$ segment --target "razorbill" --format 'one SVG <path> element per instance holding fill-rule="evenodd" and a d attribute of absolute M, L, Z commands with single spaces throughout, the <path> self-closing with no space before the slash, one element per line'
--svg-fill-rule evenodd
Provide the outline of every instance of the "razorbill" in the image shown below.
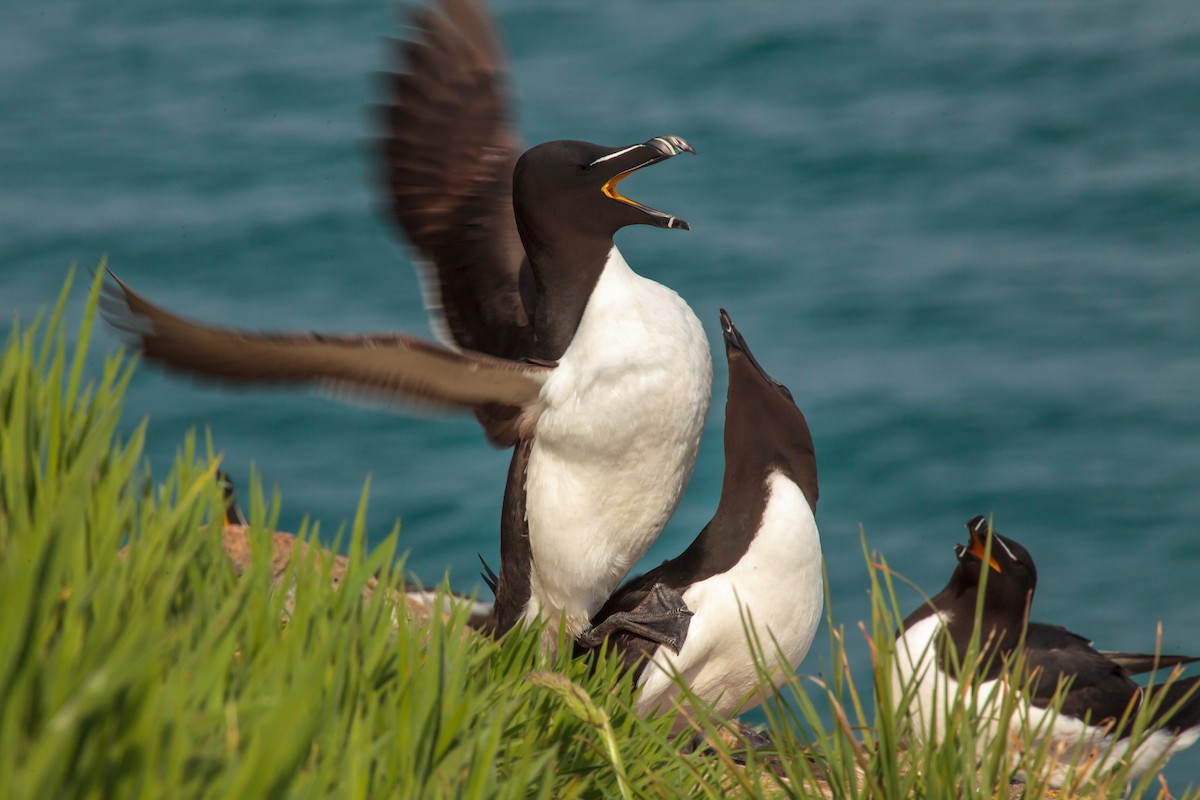
<path fill-rule="evenodd" d="M 693 149 L 679 136 L 662 136 L 614 148 L 574 140 L 543 143 L 523 153 L 507 177 L 512 145 L 499 66 L 473 73 L 472 65 L 499 52 L 487 15 L 477 3 L 451 1 L 417 19 L 423 36 L 406 52 L 411 74 L 397 81 L 441 109 L 427 113 L 404 91 L 389 116 L 389 178 L 395 215 L 423 257 L 435 266 L 437 291 L 455 350 L 402 335 L 261 334 L 195 324 L 153 305 L 116 279 L 104 303 L 108 321 L 128 333 L 146 358 L 177 370 L 236 383 L 307 383 L 358 396 L 474 411 L 494 444 L 515 446 L 501 517 L 501 566 L 492 628 L 501 633 L 522 619 L 546 618 L 548 644 L 556 641 L 560 618 L 571 638 L 587 629 L 591 617 L 658 535 L 675 508 L 691 473 L 711 392 L 711 360 L 700 322 L 677 293 L 632 271 L 612 241 L 617 229 L 634 224 L 687 229 L 687 222 L 624 197 L 617 184 L 636 171 Z M 451 80 L 462 68 L 475 77 L 470 81 Z"/>
<path fill-rule="evenodd" d="M 487 6 L 476 0 L 438 0 L 411 13 L 412 37 L 391 42 L 397 72 L 382 75 L 386 97 L 376 113 L 381 133 L 377 145 L 383 201 L 388 216 L 413 247 L 433 325 L 443 342 L 453 347 L 507 358 L 540 357 L 554 360 L 560 357 L 598 272 L 612 245 L 601 235 L 585 246 L 580 236 L 589 205 L 557 207 L 563 197 L 542 182 L 556 180 L 554 171 L 528 171 L 521 193 L 530 198 L 548 189 L 545 202 L 514 209 L 514 175 L 523 149 L 514 125 L 505 48 Z M 540 158 L 562 157 L 579 172 L 601 171 L 600 164 L 620 159 L 622 166 L 601 191 L 628 204 L 629 222 L 688 229 L 687 222 L 620 197 L 616 184 L 644 161 L 694 151 L 682 138 L 667 136 L 636 146 L 590 152 L 553 153 L 569 143 L 546 144 Z M 584 277 L 556 276 L 546 268 L 534 269 L 556 256 L 579 260 L 578 247 L 591 249 L 592 273 L 573 262 L 561 268 Z M 565 317 L 556 332 L 535 324 L 538 313 Z M 559 231 L 572 240 L 541 241 L 538 232 Z M 526 232 L 519 231 L 520 217 L 529 219 Z M 529 252 L 531 234 L 541 253 Z M 562 222 L 542 222 L 532 217 L 566 219 Z"/>
<path fill-rule="evenodd" d="M 750 622 L 776 686 L 792 676 L 808 651 L 820 621 L 823 602 L 822 555 L 815 515 L 818 493 L 817 470 L 812 438 L 805 418 L 788 389 L 763 371 L 726 312 L 720 311 L 729 373 L 724 437 L 725 469 L 719 505 L 713 518 L 682 554 L 620 587 L 594 618 L 595 627 L 582 638 L 597 646 L 604 635 L 638 674 L 638 711 L 648 714 L 673 702 L 679 690 L 671 675 L 678 672 L 695 694 L 722 716 L 731 717 L 760 703 L 764 698 L 745 625 Z"/>
<path fill-rule="evenodd" d="M 1200 696 L 1195 691 L 1199 677 L 1172 681 L 1150 724 L 1151 733 L 1131 750 L 1132 719 L 1146 698 L 1146 690 L 1132 680 L 1131 675 L 1197 661 L 1194 657 L 1097 651 L 1087 639 L 1058 626 L 1027 621 L 1038 578 L 1032 555 L 1020 544 L 991 530 L 987 518 L 978 515 L 968 522 L 969 545 L 956 545 L 957 565 L 946 588 L 906 618 L 896 646 L 896 669 L 893 674 L 893 697 L 900 697 L 905 686 L 915 689 L 907 712 L 913 721 L 914 736 L 941 741 L 950 709 L 964 697 L 975 697 L 975 707 L 985 727 L 980 739 L 980 751 L 992 744 L 1000 726 L 999 709 L 1013 682 L 1004 678 L 1005 663 L 1019 652 L 1023 655 L 1029 691 L 1022 691 L 1009 724 L 1009 735 L 1032 749 L 1049 737 L 1052 757 L 1041 775 L 1059 788 L 1068 776 L 1070 759 L 1082 749 L 1073 778 L 1100 777 L 1128 760 L 1133 762 L 1127 777 L 1135 779 L 1153 767 L 1160 767 L 1171 754 L 1194 743 L 1200 734 Z M 987 575 L 981 611 L 979 684 L 969 692 L 958 684 L 954 664 L 964 661 L 973 632 L 986 559 Z M 1047 711 L 1061 685 L 1069 681 L 1058 717 Z M 1015 778 L 1027 778 L 1025 766 L 1014 763 Z"/>
<path fill-rule="evenodd" d="M 224 522 L 225 526 L 238 526 L 245 527 L 249 524 L 246 516 L 238 503 L 235 486 L 228 474 L 222 470 L 217 469 L 216 474 L 217 483 L 222 487 L 224 506 L 225 504 Z"/>

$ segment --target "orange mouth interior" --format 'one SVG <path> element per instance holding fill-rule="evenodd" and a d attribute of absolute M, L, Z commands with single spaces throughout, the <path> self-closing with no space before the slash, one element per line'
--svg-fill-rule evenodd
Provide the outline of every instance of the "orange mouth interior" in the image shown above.
<path fill-rule="evenodd" d="M 983 540 L 978 537 L 974 530 L 971 533 L 971 546 L 969 552 L 974 555 L 982 561 L 985 554 L 985 546 Z M 988 565 L 999 574 L 1001 571 L 999 564 L 994 556 L 988 556 Z"/>
<path fill-rule="evenodd" d="M 607 196 L 615 200 L 635 205 L 641 205 L 621 195 L 616 189 L 616 185 L 631 174 L 637 170 L 628 170 L 613 177 L 602 186 L 602 192 Z"/>

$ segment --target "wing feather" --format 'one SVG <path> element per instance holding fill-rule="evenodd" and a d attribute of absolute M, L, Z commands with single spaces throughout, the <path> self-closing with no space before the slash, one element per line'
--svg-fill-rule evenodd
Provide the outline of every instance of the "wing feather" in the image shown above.
<path fill-rule="evenodd" d="M 476 0 L 441 0 L 433 6 L 417 10 L 412 17 L 414 39 L 392 43 L 401 72 L 385 75 L 387 98 L 379 114 L 383 134 L 379 145 L 388 213 L 416 249 L 427 303 L 441 317 L 442 327 L 456 346 L 506 358 L 516 358 L 531 352 L 532 332 L 520 292 L 521 274 L 528 266 L 516 227 L 512 204 L 512 172 L 521 148 L 512 127 L 507 66 L 502 43 L 486 7 Z"/>
<path fill-rule="evenodd" d="M 152 304 L 110 273 L 115 283 L 108 283 L 102 309 L 108 322 L 126 334 L 147 359 L 177 370 L 234 384 L 316 384 L 399 404 L 417 403 L 455 409 L 494 410 L 497 406 L 521 410 L 534 404 L 550 368 L 468 352 L 457 352 L 401 333 L 328 335 L 316 333 L 258 333 L 218 327 L 189 321 Z"/>

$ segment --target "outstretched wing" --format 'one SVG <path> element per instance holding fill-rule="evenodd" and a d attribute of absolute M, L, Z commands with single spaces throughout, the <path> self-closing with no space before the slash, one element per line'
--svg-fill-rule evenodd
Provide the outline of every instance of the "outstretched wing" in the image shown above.
<path fill-rule="evenodd" d="M 470 410 L 506 408 L 517 410 L 533 404 L 550 369 L 546 366 L 509 361 L 475 353 L 457 352 L 401 334 L 342 335 L 328 336 L 315 333 L 253 333 L 190 322 L 150 303 L 110 273 L 115 283 L 107 283 L 102 310 L 108 322 L 126 334 L 147 359 L 177 370 L 230 383 L 251 384 L 312 384 L 327 389 L 396 404 L 413 404 Z"/>
<path fill-rule="evenodd" d="M 505 358 L 518 358 L 531 352 L 532 332 L 521 298 L 522 270 L 529 289 L 532 285 L 512 208 L 512 172 L 521 147 L 512 129 L 505 50 L 486 7 L 477 0 L 440 0 L 413 13 L 414 38 L 393 43 L 401 72 L 385 75 L 388 98 L 381 107 L 383 179 L 389 213 L 415 248 L 423 264 L 427 304 L 441 313 L 444 329 L 438 332 L 459 347 Z"/>

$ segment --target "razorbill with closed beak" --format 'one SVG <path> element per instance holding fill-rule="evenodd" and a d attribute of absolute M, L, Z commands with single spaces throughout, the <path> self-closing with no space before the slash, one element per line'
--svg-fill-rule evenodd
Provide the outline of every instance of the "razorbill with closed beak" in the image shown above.
<path fill-rule="evenodd" d="M 560 619 L 571 637 L 577 636 L 666 524 L 690 477 L 711 392 L 711 360 L 700 322 L 677 293 L 632 271 L 612 241 L 617 230 L 635 224 L 687 229 L 684 220 L 630 200 L 617 184 L 636 171 L 693 149 L 679 136 L 659 136 L 638 144 L 609 147 L 578 141 L 553 141 L 534 147 L 514 161 L 498 43 L 483 7 L 467 0 L 448 0 L 417 19 L 422 36 L 404 52 L 411 73 L 396 80 L 398 103 L 391 107 L 386 149 L 394 215 L 432 269 L 452 348 L 401 335 L 262 334 L 196 324 L 154 306 L 119 280 L 110 285 L 105 307 L 108 321 L 128 333 L 147 359 L 192 374 L 240 384 L 313 384 L 352 395 L 474 411 L 493 443 L 515 447 L 501 517 L 501 566 L 492 628 L 501 633 L 521 619 L 547 619 L 547 643 L 556 641 Z"/>
<path fill-rule="evenodd" d="M 730 717 L 759 704 L 765 697 L 745 627 L 749 623 L 776 686 L 792 676 L 808 651 L 820 621 L 823 602 L 822 555 L 815 515 L 818 493 L 817 470 L 812 438 L 805 418 L 788 389 L 761 368 L 727 313 L 720 311 L 729 373 L 724 435 L 725 469 L 719 505 L 713 518 L 682 554 L 622 586 L 594 618 L 595 627 L 583 638 L 596 647 L 604 635 L 638 674 L 638 710 L 644 714 L 667 707 L 680 691 L 672 675 L 677 672 L 695 694 L 722 716 Z"/>
<path fill-rule="evenodd" d="M 1183 678 L 1169 683 L 1148 728 L 1137 747 L 1131 738 L 1134 717 L 1147 699 L 1147 690 L 1132 680 L 1132 675 L 1196 661 L 1194 657 L 1097 651 L 1088 640 L 1060 626 L 1027 621 L 1038 577 L 1032 555 L 1020 544 L 991 530 L 987 518 L 978 515 L 968 522 L 969 544 L 956 546 L 957 565 L 946 588 L 906 618 L 897 644 L 892 696 L 900 697 L 904 686 L 916 687 L 908 712 L 914 723 L 913 732 L 919 739 L 941 739 L 955 704 L 973 696 L 985 730 L 979 748 L 991 746 L 1002 724 L 997 720 L 1004 694 L 1023 682 L 1004 677 L 1005 666 L 1018 652 L 1023 656 L 1029 689 L 1021 693 L 1007 733 L 1028 749 L 1049 738 L 1052 757 L 1039 774 L 1060 788 L 1071 770 L 1070 763 L 1077 751 L 1083 751 L 1073 772 L 1076 784 L 1088 777 L 1100 777 L 1127 761 L 1133 762 L 1127 777 L 1134 779 L 1161 765 L 1175 752 L 1193 744 L 1200 735 L 1200 697 L 1195 690 L 1200 677 Z M 978 633 L 982 656 L 976 676 L 980 683 L 969 692 L 956 679 L 974 633 L 981 584 L 985 585 Z M 1055 718 L 1048 709 L 1063 684 L 1067 684 L 1060 712 Z M 1019 762 L 1013 765 L 1015 778 L 1027 778 L 1026 768 Z"/>

